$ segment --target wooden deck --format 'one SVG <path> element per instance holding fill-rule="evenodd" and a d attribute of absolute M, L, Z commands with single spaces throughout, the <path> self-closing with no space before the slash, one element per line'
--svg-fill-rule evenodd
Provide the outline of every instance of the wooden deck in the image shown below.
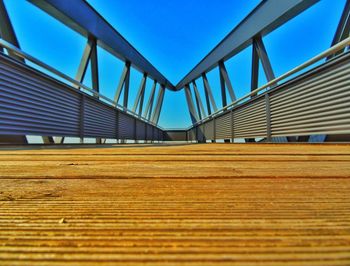
<path fill-rule="evenodd" d="M 350 265 L 350 145 L 264 144 L 200 144 L 196 145 L 143 145 L 48 147 L 0 148 L 0 265 L 215 265 Z"/>

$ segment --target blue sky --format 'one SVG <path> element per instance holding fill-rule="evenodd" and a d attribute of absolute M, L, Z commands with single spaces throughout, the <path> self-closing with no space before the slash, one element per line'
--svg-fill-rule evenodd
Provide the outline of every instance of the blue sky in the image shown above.
<path fill-rule="evenodd" d="M 261 1 L 257 0 L 242 1 L 234 0 L 211 1 L 207 0 L 154 0 L 150 1 L 128 0 L 87 0 L 100 13 L 138 50 L 162 73 L 175 84 L 191 69 L 251 11 Z M 263 38 L 276 76 L 280 75 L 329 47 L 346 0 L 323 0 Z M 86 42 L 84 38 L 24 0 L 4 0 L 22 49 L 68 75 L 74 77 Z M 183 91 L 173 93 L 167 89 L 159 124 L 164 127 L 188 127 L 190 120 Z M 251 59 L 251 46 L 225 63 L 237 96 L 242 96 L 250 91 Z M 100 48 L 98 52 L 101 93 L 112 99 L 124 64 Z M 221 107 L 218 69 L 214 69 L 207 75 L 217 103 Z M 142 75 L 134 69 L 131 73 L 131 81 L 129 105 L 132 106 Z M 153 82 L 149 79 L 146 89 L 147 100 Z M 204 100 L 202 81 L 198 80 L 197 85 Z M 260 86 L 266 81 L 262 71 L 259 80 Z M 85 85 L 91 86 L 89 74 L 84 81 Z"/>

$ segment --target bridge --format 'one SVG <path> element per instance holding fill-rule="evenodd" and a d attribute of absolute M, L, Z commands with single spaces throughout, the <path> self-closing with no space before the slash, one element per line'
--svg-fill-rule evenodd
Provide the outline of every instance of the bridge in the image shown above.
<path fill-rule="evenodd" d="M 100 14 L 85 0 L 27 0 L 85 38 L 86 44 L 75 77 L 65 74 L 22 49 L 4 2 L 0 0 L 0 210 L 0 264 L 7 265 L 218 265 L 350 265 L 350 200 L 350 147 L 347 143 L 350 139 L 350 53 L 350 2 L 346 1 L 330 47 L 280 76 L 276 76 L 263 39 L 307 10 L 320 3 L 316 0 L 263 0 L 207 55 L 175 85 L 138 51 Z M 159 123 L 166 91 L 184 92 L 191 124 L 188 128 L 164 128 Z M 250 46 L 252 51 L 250 93 L 238 98 L 226 63 Z M 112 98 L 100 92 L 98 48 L 121 61 L 124 67 Z M 142 77 L 137 87 L 130 83 L 130 71 L 138 71 Z M 206 75 L 214 70 L 220 84 L 212 84 Z M 82 82 L 91 70 L 91 88 Z M 214 98 L 213 85 L 220 87 L 220 99 Z M 259 74 L 265 75 L 267 83 L 259 87 Z M 133 89 L 137 91 L 134 101 L 130 105 L 129 93 Z M 32 135 L 41 140 L 39 145 L 30 141 Z M 147 84 L 152 84 L 148 100 L 146 96 Z"/>

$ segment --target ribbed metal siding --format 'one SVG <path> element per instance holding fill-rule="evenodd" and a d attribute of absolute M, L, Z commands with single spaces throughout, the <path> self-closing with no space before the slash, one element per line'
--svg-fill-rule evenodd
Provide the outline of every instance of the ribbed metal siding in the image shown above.
<path fill-rule="evenodd" d="M 153 133 L 152 128 L 152 126 L 151 125 L 147 125 L 147 140 L 152 140 Z"/>
<path fill-rule="evenodd" d="M 192 135 L 192 129 L 191 129 L 187 131 L 187 135 L 188 141 L 192 141 L 193 140 Z"/>
<path fill-rule="evenodd" d="M 177 130 L 177 131 L 175 130 L 173 131 L 169 130 L 171 131 L 166 131 L 166 140 L 179 141 L 186 141 L 187 135 L 187 131 L 181 131 Z"/>
<path fill-rule="evenodd" d="M 216 139 L 230 139 L 232 135 L 232 131 L 231 114 L 232 113 L 228 112 L 224 114 L 216 118 L 215 117 L 216 129 Z"/>
<path fill-rule="evenodd" d="M 154 127 L 153 128 L 153 138 L 154 140 L 158 140 L 158 129 Z"/>
<path fill-rule="evenodd" d="M 197 139 L 200 141 L 204 141 L 205 139 L 205 129 L 204 124 L 202 124 L 198 126 L 197 129 Z"/>
<path fill-rule="evenodd" d="M 12 60 L 3 55 L 0 55 L 0 134 L 19 135 L 38 135 L 79 136 L 80 94 L 69 89 L 63 84 L 44 77 L 36 71 Z"/>
<path fill-rule="evenodd" d="M 140 121 L 136 121 L 136 139 L 139 140 L 145 140 L 145 129 L 146 131 L 145 126 L 146 126 L 144 122 Z"/>
<path fill-rule="evenodd" d="M 87 137 L 95 137 L 112 138 L 116 138 L 116 127 L 117 129 L 116 122 L 117 124 L 116 117 L 116 111 L 112 108 L 102 104 L 93 99 L 87 98 L 87 96 L 85 100 L 84 111 L 84 135 Z"/>
<path fill-rule="evenodd" d="M 158 130 L 158 139 L 159 141 L 163 141 L 163 131 L 162 130 Z"/>
<path fill-rule="evenodd" d="M 234 116 L 234 123 L 233 127 L 234 131 L 234 138 L 241 138 L 266 137 L 267 133 L 266 118 L 266 109 L 264 96 L 257 99 L 247 104 L 241 106 L 235 109 L 233 114 Z"/>
<path fill-rule="evenodd" d="M 128 115 L 120 112 L 119 115 L 118 124 L 118 128 L 119 132 L 118 133 L 118 137 L 121 139 L 134 139 L 134 119 Z"/>
<path fill-rule="evenodd" d="M 329 62 L 329 67 L 324 68 L 320 71 L 315 72 L 307 78 L 284 89 L 282 88 L 272 93 L 270 97 L 271 119 L 271 130 L 272 136 L 294 136 L 318 134 L 350 134 L 350 70 L 349 55 L 347 55 L 345 61 L 343 56 L 333 62 Z"/>
<path fill-rule="evenodd" d="M 213 140 L 214 138 L 214 123 L 212 119 L 211 121 L 209 121 L 204 124 L 205 126 L 205 138 L 208 140 Z"/>

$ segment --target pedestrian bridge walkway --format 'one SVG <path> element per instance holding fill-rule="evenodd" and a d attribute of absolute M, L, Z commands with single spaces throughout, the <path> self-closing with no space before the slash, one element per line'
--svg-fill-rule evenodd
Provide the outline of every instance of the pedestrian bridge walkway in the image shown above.
<path fill-rule="evenodd" d="M 313 265 L 350 265 L 350 144 L 172 144 L 138 145 L 32 146 L 3 148 L 0 152 L 0 265 L 207 265 Z"/>

